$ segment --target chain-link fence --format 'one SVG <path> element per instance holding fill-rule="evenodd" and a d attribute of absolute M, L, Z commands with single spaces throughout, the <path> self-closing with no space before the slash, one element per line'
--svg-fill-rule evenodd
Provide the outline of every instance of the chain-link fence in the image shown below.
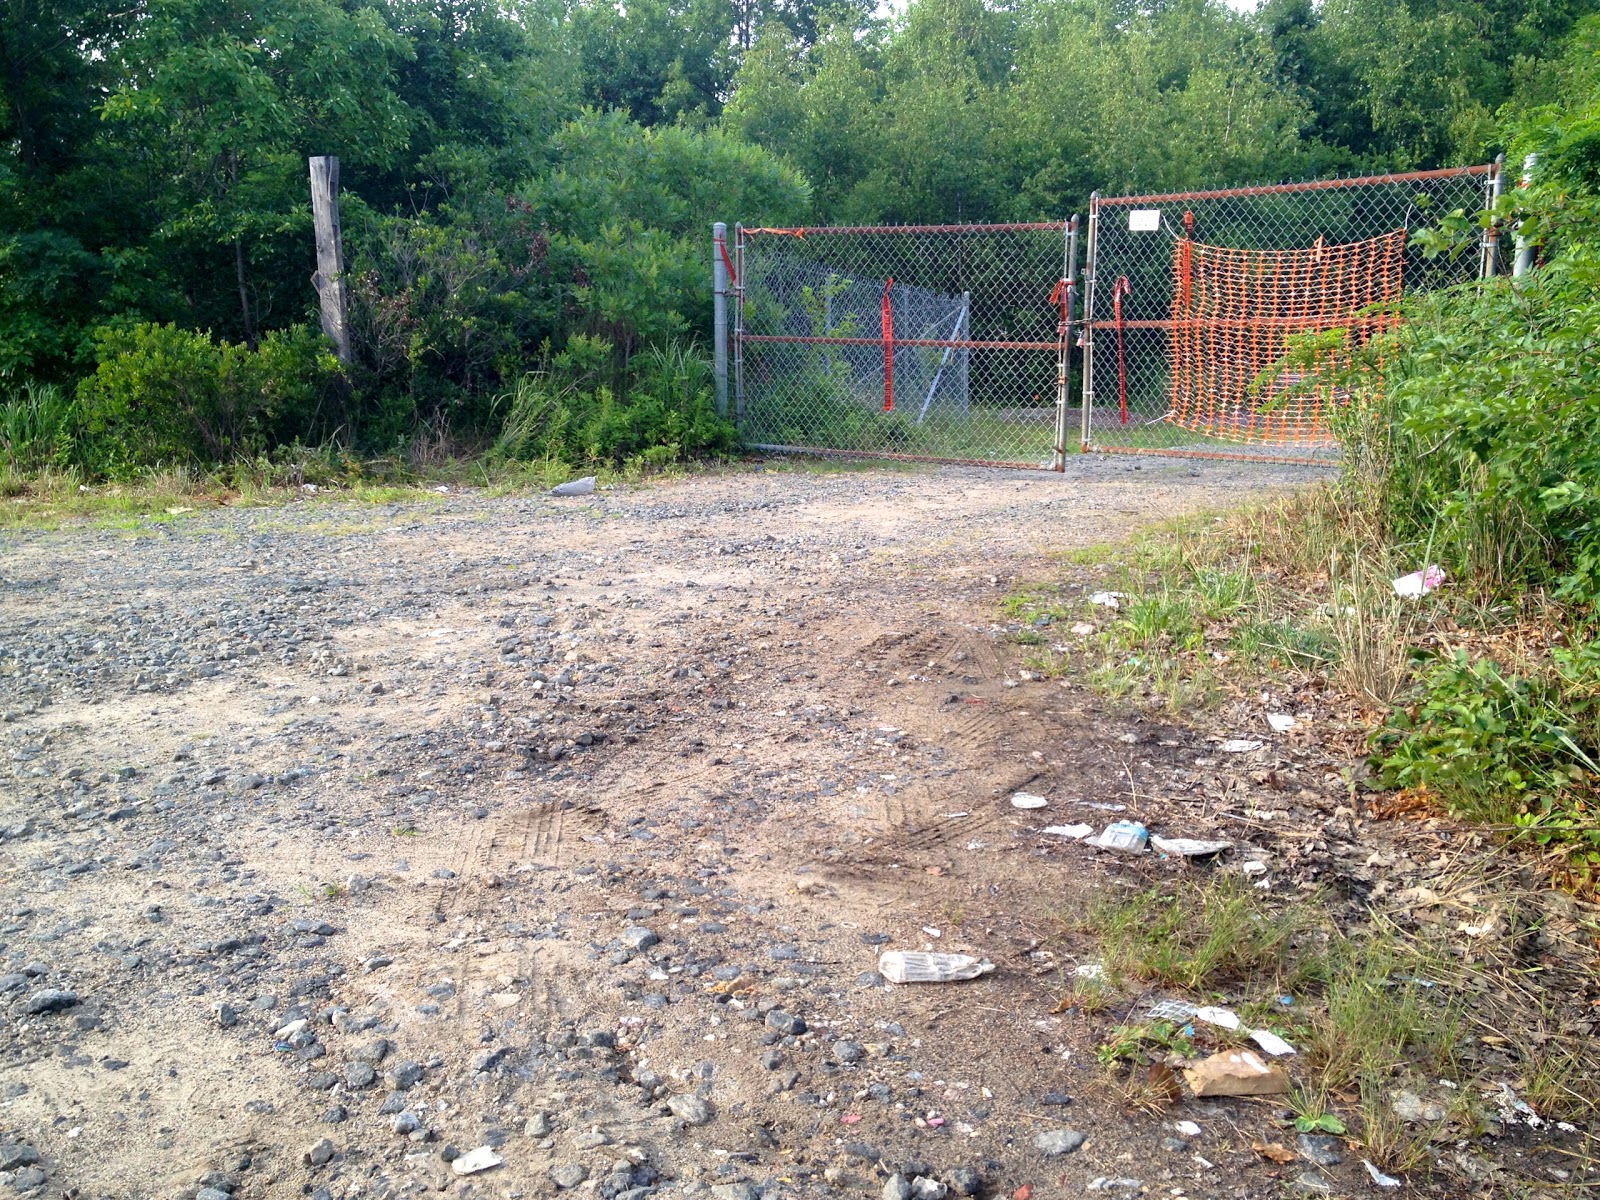
<path fill-rule="evenodd" d="M 1051 293 L 1064 268 L 1069 222 L 978 226 L 911 226 L 737 230 L 730 260 L 734 299 L 734 408 L 740 435 L 752 447 L 1049 467 L 1061 431 L 1058 417 L 1059 301 Z"/>
<path fill-rule="evenodd" d="M 1373 340 L 1397 321 L 1396 304 L 1403 293 L 1434 289 L 1473 278 L 1485 268 L 1481 256 L 1426 258 L 1410 244 L 1409 233 L 1456 210 L 1475 211 L 1487 204 L 1495 172 L 1489 165 L 1450 170 L 1187 193 L 1092 199 L 1087 231 L 1083 405 L 1077 410 L 1083 448 L 1216 457 L 1244 456 L 1311 462 L 1337 457 L 1331 420 L 1357 386 L 1382 386 L 1381 340 Z"/>
<path fill-rule="evenodd" d="M 1317 462 L 1337 457 L 1331 422 L 1356 389 L 1382 385 L 1382 332 L 1396 324 L 1401 295 L 1458 283 L 1495 268 L 1492 239 L 1478 256 L 1426 258 L 1411 245 L 1410 232 L 1451 212 L 1483 208 L 1498 185 L 1494 166 L 1162 195 L 1092 199 L 1078 313 L 1076 218 L 1057 223 L 773 229 L 737 227 L 731 255 L 719 236 L 714 251 L 719 295 L 733 298 L 733 408 L 740 435 L 752 447 L 1049 468 L 1074 449 Z"/>

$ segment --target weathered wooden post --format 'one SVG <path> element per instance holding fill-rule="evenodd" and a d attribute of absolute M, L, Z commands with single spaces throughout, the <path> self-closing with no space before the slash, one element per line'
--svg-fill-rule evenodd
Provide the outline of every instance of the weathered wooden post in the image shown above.
<path fill-rule="evenodd" d="M 320 300 L 322 330 L 335 344 L 336 357 L 343 363 L 351 362 L 351 352 L 338 204 L 339 159 L 331 156 L 310 157 L 309 166 L 317 265 L 311 280 Z"/>

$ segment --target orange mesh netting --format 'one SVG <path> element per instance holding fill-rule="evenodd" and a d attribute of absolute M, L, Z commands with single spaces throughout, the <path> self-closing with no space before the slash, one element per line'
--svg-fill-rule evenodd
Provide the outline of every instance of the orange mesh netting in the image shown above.
<path fill-rule="evenodd" d="M 1394 304 L 1401 294 L 1405 229 L 1361 241 L 1281 251 L 1244 250 L 1204 245 L 1183 237 L 1175 243 L 1175 285 L 1169 346 L 1171 423 L 1220 439 L 1279 445 L 1332 445 L 1326 418 L 1349 394 L 1349 377 L 1359 349 L 1398 321 Z M 1382 356 L 1364 367 L 1375 385 L 1381 381 Z"/>

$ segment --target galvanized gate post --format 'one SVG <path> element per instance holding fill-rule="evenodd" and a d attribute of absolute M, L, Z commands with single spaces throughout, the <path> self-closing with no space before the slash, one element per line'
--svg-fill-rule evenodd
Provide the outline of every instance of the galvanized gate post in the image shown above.
<path fill-rule="evenodd" d="M 1094 365 L 1093 350 L 1099 210 L 1100 195 L 1097 191 L 1091 194 L 1084 279 L 1083 370 L 1081 428 L 1081 449 L 1086 452 L 1091 445 L 1091 428 L 1094 399 Z"/>
<path fill-rule="evenodd" d="M 1533 268 L 1534 260 L 1534 248 L 1523 235 L 1517 234 L 1515 241 L 1515 255 L 1513 265 L 1513 278 L 1525 277 Z M 1533 173 L 1537 163 L 1537 154 L 1529 153 L 1524 160 L 1519 187 L 1526 188 L 1531 184 Z"/>
<path fill-rule="evenodd" d="M 734 277 L 733 281 L 734 309 L 733 353 L 734 365 L 734 419 L 736 428 L 743 429 L 745 412 L 745 395 L 743 361 L 743 337 L 745 326 L 745 268 L 744 253 L 745 237 L 743 223 L 735 223 L 735 234 Z"/>
<path fill-rule="evenodd" d="M 1498 251 L 1500 230 L 1497 222 L 1491 219 L 1485 226 L 1481 242 L 1480 279 L 1487 280 L 1496 275 L 1498 270 Z M 1504 153 L 1491 163 L 1487 187 L 1486 208 L 1492 211 L 1503 190 Z"/>
<path fill-rule="evenodd" d="M 713 237 L 712 256 L 713 278 L 713 354 L 716 409 L 719 417 L 726 418 L 728 413 L 728 330 L 727 295 L 729 283 L 726 265 L 726 223 L 716 222 L 712 224 Z"/>
<path fill-rule="evenodd" d="M 1057 371 L 1057 408 L 1052 465 L 1052 470 L 1064 473 L 1067 420 L 1068 383 L 1072 335 L 1075 319 L 1078 220 L 1075 213 L 1065 224 L 1063 275 L 1058 286 L 1062 289 L 1061 314 L 1058 331 L 1059 344 Z"/>

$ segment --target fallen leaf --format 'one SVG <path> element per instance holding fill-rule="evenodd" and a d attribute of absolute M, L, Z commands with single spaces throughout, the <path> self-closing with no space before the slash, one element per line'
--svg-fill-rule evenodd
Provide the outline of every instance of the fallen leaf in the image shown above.
<path fill-rule="evenodd" d="M 1025 1184 L 1015 1190 L 1012 1194 L 1012 1200 L 1031 1200 L 1032 1192 L 1031 1185 Z"/>
<path fill-rule="evenodd" d="M 1146 1082 L 1149 1087 L 1172 1101 L 1180 1099 L 1183 1093 L 1178 1075 L 1172 1068 L 1163 1063 L 1150 1064 L 1146 1071 Z"/>
<path fill-rule="evenodd" d="M 1295 1160 L 1295 1154 L 1284 1146 L 1280 1144 L 1267 1144 L 1259 1142 L 1254 1142 L 1251 1149 L 1261 1156 L 1279 1165 L 1287 1165 Z"/>

